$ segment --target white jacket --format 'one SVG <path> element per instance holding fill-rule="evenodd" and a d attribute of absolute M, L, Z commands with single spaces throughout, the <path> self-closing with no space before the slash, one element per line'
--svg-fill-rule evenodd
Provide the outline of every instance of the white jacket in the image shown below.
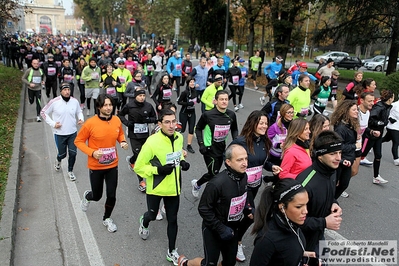
<path fill-rule="evenodd" d="M 397 102 L 392 103 L 392 107 L 390 111 L 389 117 L 393 118 L 393 119 L 397 120 L 396 122 L 392 124 L 391 122 L 388 123 L 387 128 L 393 130 L 398 130 L 399 132 L 399 101 L 395 101 Z"/>

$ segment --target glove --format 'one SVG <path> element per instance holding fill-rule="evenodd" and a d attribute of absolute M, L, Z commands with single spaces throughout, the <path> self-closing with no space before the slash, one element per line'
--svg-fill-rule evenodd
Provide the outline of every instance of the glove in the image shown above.
<path fill-rule="evenodd" d="M 194 106 L 194 102 L 190 101 L 186 104 L 189 106 Z"/>
<path fill-rule="evenodd" d="M 221 239 L 222 240 L 226 241 L 232 239 L 234 237 L 234 233 L 233 229 L 227 226 L 225 226 L 224 231 L 221 233 L 219 235 Z"/>
<path fill-rule="evenodd" d="M 311 116 L 312 114 L 312 110 L 310 109 L 309 108 L 307 116 Z"/>
<path fill-rule="evenodd" d="M 389 122 L 391 122 L 393 125 L 397 120 L 391 117 L 388 118 Z"/>
<path fill-rule="evenodd" d="M 201 154 L 205 154 L 208 150 L 208 146 L 207 148 L 204 144 L 200 144 L 199 150 Z"/>
<path fill-rule="evenodd" d="M 185 171 L 189 170 L 190 166 L 190 164 L 184 160 L 180 161 L 181 170 Z"/>
<path fill-rule="evenodd" d="M 254 208 L 249 204 L 247 204 L 244 208 L 243 213 L 246 217 L 251 214 L 254 215 L 255 213 L 255 208 Z"/>
<path fill-rule="evenodd" d="M 175 167 L 176 166 L 172 163 L 173 164 L 167 164 L 163 166 L 158 166 L 157 168 L 159 176 L 160 175 L 168 175 L 172 173 Z"/>
<path fill-rule="evenodd" d="M 296 117 L 302 117 L 302 118 L 306 117 L 306 115 L 302 113 L 298 112 L 296 115 L 298 116 Z"/>

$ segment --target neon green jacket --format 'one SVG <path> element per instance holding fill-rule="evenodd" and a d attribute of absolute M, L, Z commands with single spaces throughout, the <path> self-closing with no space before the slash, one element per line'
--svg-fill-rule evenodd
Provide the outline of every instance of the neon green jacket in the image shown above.
<path fill-rule="evenodd" d="M 177 132 L 174 133 L 174 139 L 173 144 L 169 137 L 164 134 L 160 129 L 158 132 L 148 138 L 142 148 L 135 163 L 134 171 L 140 176 L 146 179 L 146 193 L 150 195 L 163 196 L 176 196 L 180 194 L 181 188 L 180 180 L 181 170 L 179 164 L 181 160 L 184 160 L 183 151 L 183 136 Z M 174 162 L 176 166 L 172 173 L 166 176 L 158 174 L 157 166 L 162 166 Z"/>
<path fill-rule="evenodd" d="M 216 92 L 223 89 L 222 85 L 217 88 L 215 87 L 215 83 L 214 83 L 210 85 L 204 90 L 203 96 L 202 94 L 201 98 L 201 102 L 205 104 L 205 110 L 210 110 L 214 108 L 213 100 L 214 100 Z"/>
<path fill-rule="evenodd" d="M 96 68 L 92 69 L 88 64 L 83 70 L 81 74 L 81 78 L 86 82 L 85 87 L 85 88 L 89 89 L 93 89 L 100 88 L 101 70 L 97 65 Z"/>
<path fill-rule="evenodd" d="M 129 70 L 125 69 L 122 69 L 118 68 L 113 71 L 113 74 L 115 74 L 118 76 L 122 86 L 121 87 L 117 87 L 117 91 L 121 93 L 125 92 L 127 84 L 132 81 L 132 76 Z"/>

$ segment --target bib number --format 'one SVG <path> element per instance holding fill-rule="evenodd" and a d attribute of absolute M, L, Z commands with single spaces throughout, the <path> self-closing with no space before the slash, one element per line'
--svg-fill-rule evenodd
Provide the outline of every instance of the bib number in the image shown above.
<path fill-rule="evenodd" d="M 106 93 L 110 95 L 115 97 L 116 96 L 116 92 L 115 87 L 107 87 L 106 89 Z"/>
<path fill-rule="evenodd" d="M 241 196 L 232 198 L 231 200 L 229 212 L 228 217 L 228 221 L 238 221 L 242 218 L 243 212 L 245 205 L 247 196 L 247 192 L 246 192 Z"/>
<path fill-rule="evenodd" d="M 214 141 L 216 142 L 220 142 L 225 141 L 226 138 L 230 129 L 230 125 L 215 125 L 214 132 Z"/>
<path fill-rule="evenodd" d="M 174 164 L 175 166 L 176 167 L 180 165 L 180 161 L 182 153 L 181 151 L 175 151 L 177 152 L 168 153 L 166 156 L 166 164 Z"/>
<path fill-rule="evenodd" d="M 144 133 L 148 133 L 148 125 L 146 123 L 142 124 L 135 123 L 134 126 L 134 133 L 137 134 Z"/>
<path fill-rule="evenodd" d="M 257 187 L 261 184 L 262 170 L 262 166 L 255 166 L 257 167 L 247 168 L 246 171 L 248 178 L 248 186 L 251 187 Z"/>
<path fill-rule="evenodd" d="M 106 165 L 110 164 L 116 160 L 116 151 L 115 147 L 110 147 L 112 148 L 101 148 L 98 150 L 102 151 L 103 155 L 102 156 L 99 160 L 99 163 L 102 164 L 106 164 Z"/>

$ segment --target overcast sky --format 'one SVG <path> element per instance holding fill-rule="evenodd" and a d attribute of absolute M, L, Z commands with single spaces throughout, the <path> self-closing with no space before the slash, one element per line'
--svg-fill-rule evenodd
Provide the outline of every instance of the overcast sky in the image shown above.
<path fill-rule="evenodd" d="M 70 15 L 74 14 L 73 13 L 73 0 L 63 0 L 63 5 L 65 9 L 66 9 L 65 14 Z"/>

